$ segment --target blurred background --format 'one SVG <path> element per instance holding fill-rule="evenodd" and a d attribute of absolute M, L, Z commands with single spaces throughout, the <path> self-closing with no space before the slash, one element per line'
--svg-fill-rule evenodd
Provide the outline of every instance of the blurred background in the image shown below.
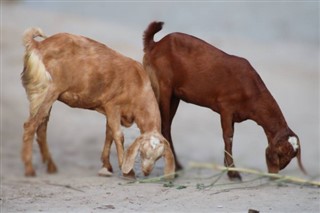
<path fill-rule="evenodd" d="M 196 36 L 229 53 L 247 58 L 260 75 L 280 106 L 292 130 L 300 137 L 302 148 L 302 157 L 305 167 L 311 176 L 320 176 L 319 141 L 319 2 L 265 2 L 239 2 L 233 1 L 219 2 L 138 2 L 66 1 L 1 1 L 1 167 L 1 175 L 23 175 L 23 166 L 20 156 L 24 120 L 28 118 L 28 102 L 20 80 L 20 74 L 23 68 L 23 58 L 24 48 L 21 40 L 23 31 L 29 27 L 38 26 L 49 36 L 61 32 L 80 34 L 103 43 L 121 53 L 141 62 L 143 57 L 142 36 L 143 32 L 151 21 L 157 20 L 165 22 L 163 30 L 156 34 L 156 41 L 171 32 L 183 32 Z M 48 129 L 48 142 L 53 158 L 61 172 L 68 174 L 93 174 L 101 167 L 100 156 L 104 142 L 105 124 L 106 120 L 102 115 L 91 111 L 70 108 L 62 103 L 56 102 L 53 107 Z M 174 121 L 172 131 L 175 148 L 181 163 L 186 166 L 192 161 L 223 163 L 223 144 L 219 115 L 207 109 L 185 103 L 181 103 Z M 267 171 L 264 154 L 267 143 L 263 130 L 252 121 L 246 121 L 235 126 L 234 149 L 235 165 Z M 38 173 L 44 173 L 45 169 L 41 163 L 38 145 L 34 142 L 34 163 Z M 136 127 L 124 129 L 127 146 L 140 133 Z M 301 175 L 295 160 L 282 173 L 287 174 Z M 118 170 L 114 145 L 112 151 L 113 167 Z M 161 175 L 161 162 L 156 170 Z"/>

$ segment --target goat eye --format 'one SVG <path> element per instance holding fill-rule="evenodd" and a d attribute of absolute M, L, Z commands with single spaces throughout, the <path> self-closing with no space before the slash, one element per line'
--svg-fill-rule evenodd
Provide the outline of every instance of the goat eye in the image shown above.
<path fill-rule="evenodd" d="M 140 155 L 142 158 L 146 158 L 146 154 L 142 152 L 141 151 Z"/>

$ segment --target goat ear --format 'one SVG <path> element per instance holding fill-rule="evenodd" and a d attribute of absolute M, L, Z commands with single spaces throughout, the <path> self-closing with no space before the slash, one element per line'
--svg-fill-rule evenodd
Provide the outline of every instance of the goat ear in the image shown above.
<path fill-rule="evenodd" d="M 140 142 L 141 140 L 139 136 L 132 144 L 131 144 L 125 153 L 122 166 L 122 171 L 124 174 L 128 174 L 133 168 L 134 167 L 135 159 L 138 153 L 138 151 L 140 147 Z"/>
<path fill-rule="evenodd" d="M 301 156 L 301 147 L 299 137 L 297 141 L 298 143 L 298 147 L 299 145 L 297 156 L 298 165 L 301 171 L 306 175 L 308 175 L 308 174 L 305 169 L 302 163 Z"/>
<path fill-rule="evenodd" d="M 174 156 L 170 147 L 169 143 L 165 140 L 164 143 L 164 151 L 163 155 L 165 163 L 164 172 L 165 178 L 168 179 L 173 179 L 175 175 L 174 176 L 175 170 L 175 161 Z"/>

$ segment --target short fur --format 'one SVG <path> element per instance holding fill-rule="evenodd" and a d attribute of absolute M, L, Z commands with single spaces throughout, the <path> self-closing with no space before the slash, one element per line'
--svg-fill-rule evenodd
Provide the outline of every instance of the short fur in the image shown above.
<path fill-rule="evenodd" d="M 301 162 L 301 147 L 297 135 L 289 128 L 281 111 L 277 103 L 267 88 L 258 74 L 246 59 L 228 54 L 205 42 L 195 37 L 181 33 L 172 33 L 166 36 L 157 42 L 153 41 L 154 34 L 162 29 L 163 22 L 152 22 L 148 27 L 144 33 L 144 49 L 145 53 L 143 63 L 145 68 L 151 77 L 154 91 L 158 99 L 161 113 L 162 125 L 162 132 L 166 139 L 170 142 L 176 161 L 176 169 L 181 168 L 174 151 L 171 135 L 171 124 L 179 104 L 180 100 L 190 103 L 209 108 L 221 115 L 221 122 L 223 133 L 223 137 L 225 144 L 225 165 L 233 168 L 234 164 L 232 157 L 232 141 L 235 122 L 241 122 L 248 119 L 254 120 L 258 124 L 262 126 L 267 136 L 269 145 L 266 151 L 266 157 L 269 172 L 276 173 L 287 165 L 293 157 L 297 156 L 298 162 L 302 171 L 305 171 Z M 295 151 L 288 141 L 289 137 L 293 136 L 297 138 L 299 148 Z M 242 179 L 238 172 L 228 172 L 230 178 Z"/>
<path fill-rule="evenodd" d="M 48 172 L 52 173 L 58 171 L 48 150 L 46 139 L 46 132 L 51 106 L 57 99 L 72 107 L 95 110 L 107 116 L 107 125 L 105 145 L 101 156 L 103 167 L 112 173 L 112 167 L 109 160 L 110 147 L 114 139 L 117 149 L 119 166 L 121 167 L 124 153 L 123 146 L 124 138 L 121 129 L 121 125 L 128 127 L 135 122 L 140 130 L 141 136 L 150 135 L 156 135 L 162 142 L 161 147 L 165 147 L 168 153 L 157 153 L 141 146 L 139 150 L 142 154 L 147 152 L 151 154 L 153 160 L 145 170 L 151 171 L 156 160 L 163 156 L 167 158 L 164 170 L 167 175 L 174 172 L 174 163 L 167 154 L 172 154 L 169 143 L 161 135 L 160 112 L 148 77 L 141 64 L 112 50 L 105 45 L 85 37 L 64 33 L 54 35 L 41 41 L 33 40 L 38 36 L 44 37 L 42 31 L 37 28 L 31 28 L 24 33 L 23 41 L 26 48 L 24 64 L 24 69 L 21 76 L 30 104 L 30 116 L 24 125 L 22 157 L 25 164 L 25 175 L 30 176 L 36 175 L 32 165 L 32 144 L 35 132 L 44 162 L 48 162 Z M 133 176 L 133 166 L 131 170 L 126 172 Z M 142 158 L 142 163 L 146 160 Z"/>

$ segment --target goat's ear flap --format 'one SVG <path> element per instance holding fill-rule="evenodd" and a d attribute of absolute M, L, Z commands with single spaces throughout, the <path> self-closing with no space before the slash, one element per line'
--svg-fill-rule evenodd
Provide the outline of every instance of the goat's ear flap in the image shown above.
<path fill-rule="evenodd" d="M 299 137 L 297 141 L 298 143 L 298 148 L 299 146 L 297 156 L 298 165 L 301 171 L 306 175 L 308 175 L 308 174 L 305 169 L 302 163 L 301 156 L 301 147 Z"/>
<path fill-rule="evenodd" d="M 169 145 L 168 141 L 164 140 L 164 150 L 163 155 L 165 163 L 164 172 L 165 179 L 173 179 L 175 176 L 175 161 L 174 156 L 170 147 L 170 143 Z"/>
<path fill-rule="evenodd" d="M 141 138 L 139 136 L 129 147 L 125 153 L 124 156 L 122 166 L 122 171 L 124 174 L 128 174 L 133 168 L 134 167 L 135 159 L 138 153 L 138 151 L 140 147 Z"/>

